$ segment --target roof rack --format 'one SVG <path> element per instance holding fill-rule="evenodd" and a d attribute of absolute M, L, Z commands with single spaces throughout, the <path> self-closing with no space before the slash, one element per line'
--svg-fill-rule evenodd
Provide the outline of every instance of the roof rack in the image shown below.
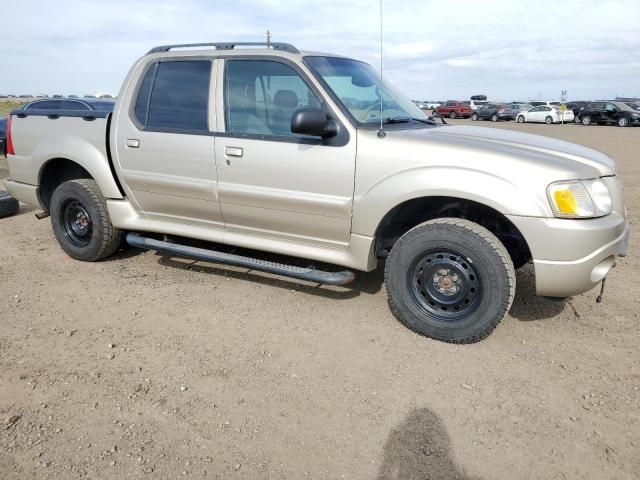
<path fill-rule="evenodd" d="M 236 47 L 253 46 L 264 46 L 276 50 L 280 50 L 295 54 L 300 53 L 296 47 L 288 43 L 276 42 L 272 42 L 268 43 L 264 42 L 223 42 L 221 43 L 202 43 L 182 44 L 178 44 L 158 46 L 153 48 L 146 53 L 149 54 L 161 52 L 166 52 L 178 48 L 214 47 L 217 50 L 231 50 Z"/>

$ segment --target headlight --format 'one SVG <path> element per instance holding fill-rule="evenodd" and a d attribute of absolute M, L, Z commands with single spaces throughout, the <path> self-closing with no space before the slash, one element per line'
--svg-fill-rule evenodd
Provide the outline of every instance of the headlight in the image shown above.
<path fill-rule="evenodd" d="M 551 207 L 555 216 L 563 218 L 590 218 L 608 215 L 612 210 L 612 203 L 610 194 L 605 184 L 601 180 L 570 181 L 558 182 L 549 185 L 547 192 Z"/>

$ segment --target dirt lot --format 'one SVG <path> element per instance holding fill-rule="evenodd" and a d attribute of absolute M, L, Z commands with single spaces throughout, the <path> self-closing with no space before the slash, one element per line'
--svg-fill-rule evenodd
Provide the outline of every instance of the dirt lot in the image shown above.
<path fill-rule="evenodd" d="M 619 262 L 609 281 L 604 303 L 597 305 L 595 290 L 559 305 L 532 296 L 532 270 L 526 267 L 518 273 L 518 294 L 510 314 L 489 339 L 471 346 L 454 346 L 425 339 L 405 329 L 389 314 L 381 270 L 359 276 L 351 288 L 321 287 L 242 270 L 190 262 L 129 250 L 101 263 L 89 264 L 71 260 L 58 247 L 47 220 L 37 221 L 27 207 L 18 216 L 0 221 L 0 476 L 4 479 L 85 477 L 95 479 L 131 478 L 356 479 L 640 479 L 640 298 L 635 272 L 639 271 L 638 235 L 632 238 L 631 256 Z M 640 210 L 640 128 L 490 124 L 484 126 L 523 130 L 562 138 L 602 150 L 617 160 L 632 224 L 636 224 Z M 8 176 L 5 160 L 0 160 L 0 179 Z"/>

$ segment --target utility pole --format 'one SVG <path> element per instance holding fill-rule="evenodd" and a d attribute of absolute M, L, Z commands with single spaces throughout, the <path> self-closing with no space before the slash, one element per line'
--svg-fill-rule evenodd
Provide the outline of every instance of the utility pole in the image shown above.
<path fill-rule="evenodd" d="M 271 34 L 269 30 L 267 30 L 265 34 L 266 40 L 266 42 L 267 48 L 270 48 L 271 44 Z"/>

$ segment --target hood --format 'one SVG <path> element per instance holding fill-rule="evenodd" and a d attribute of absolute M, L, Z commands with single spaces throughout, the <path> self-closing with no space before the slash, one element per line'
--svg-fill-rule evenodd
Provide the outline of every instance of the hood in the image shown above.
<path fill-rule="evenodd" d="M 489 150 L 494 149 L 505 151 L 512 155 L 541 156 L 554 165 L 563 169 L 576 171 L 576 178 L 591 178 L 616 174 L 615 162 L 605 154 L 593 149 L 572 143 L 543 136 L 494 128 L 467 126 L 444 126 L 440 127 L 411 130 L 406 130 L 401 133 L 411 137 L 422 137 L 426 140 L 438 141 Z"/>

